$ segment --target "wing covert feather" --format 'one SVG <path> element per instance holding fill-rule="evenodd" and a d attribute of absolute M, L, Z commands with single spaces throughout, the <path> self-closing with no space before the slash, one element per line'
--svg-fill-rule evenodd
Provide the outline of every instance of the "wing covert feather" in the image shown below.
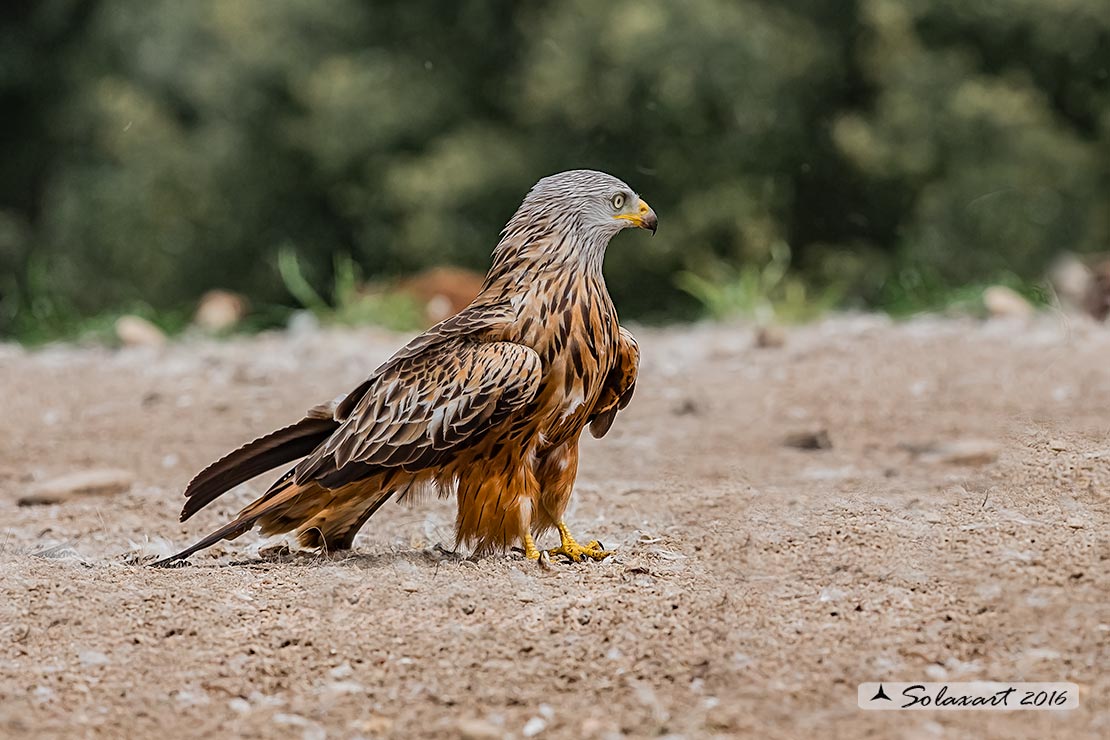
<path fill-rule="evenodd" d="M 535 351 L 523 345 L 502 341 L 480 342 L 466 336 L 444 340 L 420 351 L 396 358 L 376 373 L 337 431 L 295 470 L 298 483 L 330 475 L 350 464 L 421 469 L 447 462 L 453 453 L 475 443 L 493 426 L 529 404 L 537 396 L 542 376 L 541 360 Z"/>
<path fill-rule="evenodd" d="M 589 418 L 591 435 L 597 438 L 603 437 L 610 429 L 618 412 L 626 407 L 634 394 L 640 356 L 638 344 L 632 334 L 625 327 L 620 327 L 620 341 L 617 360 L 606 379 L 605 384 Z"/>

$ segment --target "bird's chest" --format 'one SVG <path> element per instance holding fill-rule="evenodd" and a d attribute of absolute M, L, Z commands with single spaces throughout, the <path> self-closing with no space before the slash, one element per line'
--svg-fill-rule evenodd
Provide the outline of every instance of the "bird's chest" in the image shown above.
<path fill-rule="evenodd" d="M 551 314 L 542 337 L 534 346 L 544 364 L 545 374 L 538 399 L 539 405 L 537 417 L 540 424 L 539 433 L 551 444 L 558 444 L 580 433 L 601 391 L 604 382 L 615 362 L 619 330 L 615 312 L 604 295 L 605 300 L 585 298 Z"/>

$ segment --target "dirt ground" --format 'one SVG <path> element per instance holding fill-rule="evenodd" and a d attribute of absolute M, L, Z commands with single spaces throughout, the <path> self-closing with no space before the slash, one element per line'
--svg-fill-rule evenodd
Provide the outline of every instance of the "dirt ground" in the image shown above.
<path fill-rule="evenodd" d="M 1022 322 L 920 319 L 901 324 L 864 315 L 788 330 L 782 348 L 756 348 L 749 327 L 638 329 L 643 355 L 638 395 L 604 440 L 585 439 L 571 528 L 619 551 L 606 562 L 541 568 L 513 554 L 475 561 L 450 556 L 452 502 L 386 507 L 364 529 L 352 554 L 292 554 L 250 535 L 194 557 L 190 567 L 161 571 L 136 564 L 182 547 L 222 522 L 270 481 L 245 485 L 184 525 L 177 521 L 183 486 L 194 472 L 227 450 L 352 387 L 405 339 L 375 331 L 312 331 L 219 341 L 193 338 L 161 349 L 0 348 L 0 736 L 9 737 L 542 737 L 676 737 L 1073 738 L 1110 736 L 1110 438 L 1110 330 L 1053 316 Z M 855 706 L 858 682 L 882 680 L 1072 681 L 1081 687 L 1081 709 L 1068 712 L 864 712 Z M 129 493 L 85 496 L 54 505 L 18 506 L 17 499 L 52 477 L 104 468 L 129 470 L 135 481 Z M 832 447 L 800 450 L 786 438 L 823 430 Z"/>

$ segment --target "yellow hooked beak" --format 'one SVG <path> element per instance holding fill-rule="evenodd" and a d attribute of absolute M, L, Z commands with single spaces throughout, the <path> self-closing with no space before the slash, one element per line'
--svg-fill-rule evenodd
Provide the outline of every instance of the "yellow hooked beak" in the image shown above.
<path fill-rule="evenodd" d="M 619 214 L 613 217 L 619 219 L 628 221 L 638 228 L 649 230 L 654 235 L 657 229 L 657 217 L 655 213 L 647 203 L 640 198 L 634 212 Z"/>

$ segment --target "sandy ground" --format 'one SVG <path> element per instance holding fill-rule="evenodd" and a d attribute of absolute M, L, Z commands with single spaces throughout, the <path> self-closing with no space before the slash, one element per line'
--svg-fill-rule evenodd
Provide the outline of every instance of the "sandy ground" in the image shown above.
<path fill-rule="evenodd" d="M 927 319 L 896 325 L 878 317 L 846 317 L 788 331 L 783 348 L 755 349 L 747 327 L 697 327 L 639 331 L 644 358 L 637 397 L 605 440 L 586 439 L 571 527 L 619 550 L 608 562 L 541 568 L 513 554 L 476 561 L 451 557 L 451 502 L 386 507 L 362 532 L 351 555 L 290 554 L 250 535 L 193 558 L 191 567 L 160 571 L 135 564 L 185 545 L 221 522 L 269 482 L 246 485 L 184 525 L 177 522 L 181 488 L 196 470 L 227 450 L 354 385 L 405 338 L 371 331 L 313 332 L 219 341 L 192 339 L 162 349 L 0 348 L 0 736 L 89 737 L 521 737 L 706 736 L 931 738 L 1110 737 L 1110 496 L 1110 331 L 1046 316 L 1030 324 Z M 1069 712 L 863 712 L 856 707 L 856 683 L 881 680 L 1071 681 L 1081 686 L 1081 709 Z M 18 506 L 16 500 L 45 479 L 100 468 L 129 470 L 136 482 L 128 493 L 85 497 L 54 505 Z M 787 436 L 826 429 L 832 448 L 807 451 L 783 444 Z"/>

